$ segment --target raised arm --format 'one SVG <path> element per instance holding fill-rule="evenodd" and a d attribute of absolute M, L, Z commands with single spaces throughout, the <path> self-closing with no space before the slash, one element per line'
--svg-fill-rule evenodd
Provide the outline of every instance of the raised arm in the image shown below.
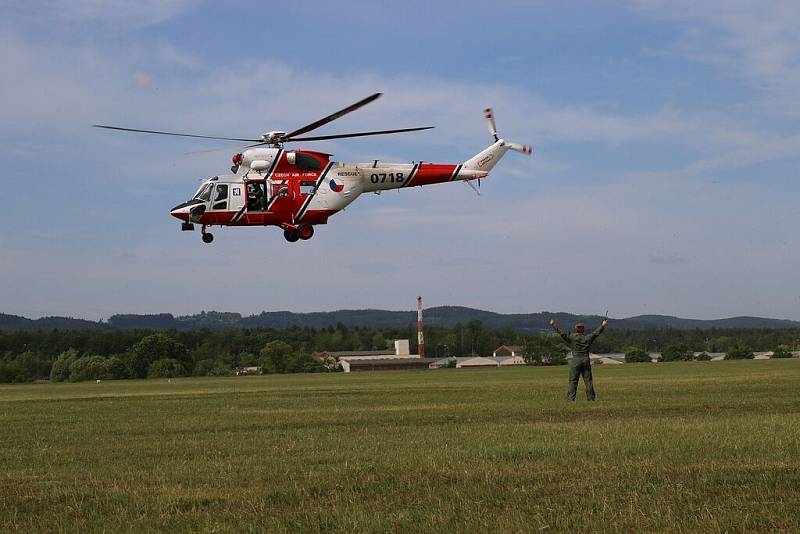
<path fill-rule="evenodd" d="M 567 333 L 562 332 L 557 326 L 553 318 L 549 322 L 550 327 L 556 332 L 557 332 L 562 339 L 565 343 L 569 344 L 572 342 L 571 341 Z"/>
<path fill-rule="evenodd" d="M 604 319 L 600 327 L 599 327 L 594 331 L 590 335 L 590 341 L 594 341 L 599 335 L 603 333 L 608 324 L 608 319 Z"/>

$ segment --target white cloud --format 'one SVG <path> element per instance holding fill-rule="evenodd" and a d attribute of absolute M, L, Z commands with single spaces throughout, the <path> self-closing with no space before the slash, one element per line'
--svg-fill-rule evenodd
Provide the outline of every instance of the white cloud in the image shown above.
<path fill-rule="evenodd" d="M 522 88 L 495 84 L 465 83 L 429 77 L 403 75 L 379 79 L 371 73 L 341 76 L 330 73 L 308 72 L 275 60 L 243 61 L 230 66 L 214 67 L 164 42 L 123 49 L 82 45 L 54 47 L 43 44 L 33 44 L 12 34 L 0 39 L 0 46 L 9 53 L 0 58 L 0 71 L 14 73 L 14 82 L 0 87 L 0 118 L 27 127 L 46 124 L 49 129 L 81 122 L 120 123 L 135 127 L 174 129 L 222 135 L 257 135 L 266 130 L 291 128 L 316 118 L 384 87 L 393 88 L 386 97 L 364 110 L 326 128 L 326 132 L 433 124 L 437 130 L 413 136 L 395 136 L 392 143 L 477 148 L 488 139 L 480 111 L 487 105 L 493 105 L 501 135 L 515 141 L 537 145 L 580 142 L 596 142 L 611 145 L 656 140 L 691 145 L 693 149 L 714 150 L 718 147 L 738 147 L 761 139 L 761 133 L 740 129 L 723 118 L 688 117 L 669 109 L 634 115 L 615 114 L 583 104 L 557 106 Z M 550 159 L 549 166 L 563 167 L 564 163 Z M 191 87 L 191 99 L 185 96 Z"/>
<path fill-rule="evenodd" d="M 134 1 L 120 0 L 34 0 L 23 2 L 8 2 L 8 21 L 13 20 L 17 23 L 23 23 L 35 26 L 46 26 L 52 31 L 73 30 L 90 24 L 93 30 L 120 31 L 127 31 L 161 23 L 168 20 L 198 4 L 198 0 L 138 0 Z"/>
<path fill-rule="evenodd" d="M 686 168 L 686 172 L 697 174 L 703 174 L 733 167 L 738 168 L 755 165 L 766 162 L 784 159 L 800 159 L 800 135 L 777 139 L 769 142 L 736 150 L 714 158 L 695 161 Z M 799 171 L 795 170 L 789 174 L 797 175 Z"/>
<path fill-rule="evenodd" d="M 800 3 L 794 0 L 714 0 L 698 2 L 691 0 L 631 0 L 642 12 L 653 17 L 670 19 L 686 25 L 674 49 L 690 59 L 718 66 L 728 72 L 745 80 L 764 94 L 765 104 L 778 113 L 800 113 L 800 104 L 795 96 L 800 92 L 800 33 L 797 28 L 800 17 Z"/>

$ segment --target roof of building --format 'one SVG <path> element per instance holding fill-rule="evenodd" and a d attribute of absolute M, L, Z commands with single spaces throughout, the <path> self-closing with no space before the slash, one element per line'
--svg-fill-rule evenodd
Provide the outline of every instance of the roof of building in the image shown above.
<path fill-rule="evenodd" d="M 496 349 L 494 350 L 496 351 L 504 348 L 510 350 L 514 352 L 518 352 L 522 351 L 523 347 L 524 346 L 514 345 L 502 345 Z"/>
<path fill-rule="evenodd" d="M 321 351 L 313 354 L 318 355 L 327 355 L 336 357 L 359 356 L 388 356 L 396 354 L 394 349 L 385 349 L 383 350 L 357 351 Z"/>

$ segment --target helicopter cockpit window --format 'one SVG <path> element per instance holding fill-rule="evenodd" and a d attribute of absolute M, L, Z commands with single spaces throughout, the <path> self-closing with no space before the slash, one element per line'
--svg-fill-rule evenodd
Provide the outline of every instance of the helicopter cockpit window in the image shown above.
<path fill-rule="evenodd" d="M 211 192 L 213 187 L 213 185 L 209 183 L 205 183 L 202 187 L 193 198 L 199 200 L 206 202 L 210 200 L 211 196 Z"/>
<path fill-rule="evenodd" d="M 213 202 L 212 209 L 217 209 L 224 210 L 227 208 L 228 188 L 228 184 L 217 184 L 215 189 Z"/>
<path fill-rule="evenodd" d="M 318 170 L 321 166 L 319 161 L 315 158 L 307 154 L 300 153 L 296 153 L 295 157 L 296 165 L 299 169 L 304 170 Z"/>

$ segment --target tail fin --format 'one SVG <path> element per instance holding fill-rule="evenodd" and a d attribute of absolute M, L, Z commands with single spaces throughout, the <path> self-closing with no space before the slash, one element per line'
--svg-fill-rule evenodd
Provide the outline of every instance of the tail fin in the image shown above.
<path fill-rule="evenodd" d="M 506 153 L 509 149 L 517 151 L 527 155 L 531 155 L 533 151 L 530 146 L 505 141 L 504 139 L 498 137 L 491 107 L 484 110 L 490 134 L 496 139 L 494 143 L 468 160 L 463 164 L 463 168 L 469 170 L 482 171 L 488 173 Z"/>

